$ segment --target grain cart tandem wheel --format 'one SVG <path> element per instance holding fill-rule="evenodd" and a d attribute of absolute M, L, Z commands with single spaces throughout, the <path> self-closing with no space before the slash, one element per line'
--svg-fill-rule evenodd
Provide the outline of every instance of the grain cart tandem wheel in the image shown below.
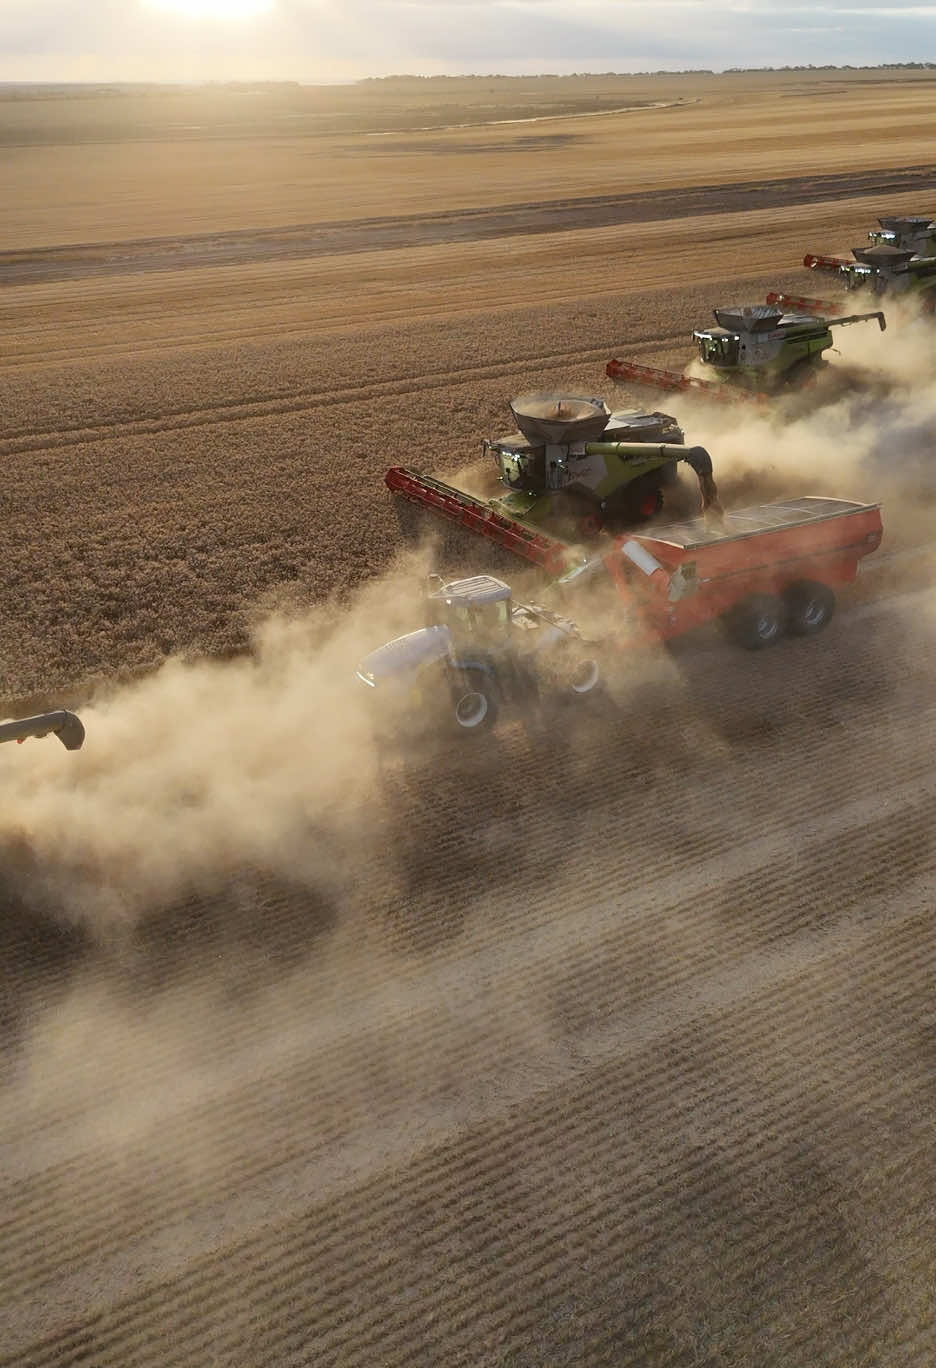
<path fill-rule="evenodd" d="M 835 603 L 835 594 L 827 585 L 813 581 L 802 581 L 790 586 L 785 592 L 783 597 L 786 614 L 786 626 L 789 631 L 797 635 L 813 635 L 822 630 L 828 623 L 834 613 Z"/>
<path fill-rule="evenodd" d="M 780 639 L 786 626 L 786 612 L 783 601 L 779 597 L 769 594 L 755 594 L 745 599 L 727 614 L 726 626 L 732 639 L 743 648 L 751 650 L 760 649 L 774 644 Z"/>

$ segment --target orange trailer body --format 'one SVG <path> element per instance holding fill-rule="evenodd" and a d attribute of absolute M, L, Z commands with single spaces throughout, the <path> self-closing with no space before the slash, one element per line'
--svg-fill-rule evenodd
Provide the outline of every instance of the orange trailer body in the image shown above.
<path fill-rule="evenodd" d="M 623 597 L 638 611 L 638 635 L 666 640 L 724 615 L 754 594 L 782 595 L 797 583 L 808 581 L 836 589 L 855 580 L 861 558 L 875 550 L 883 539 L 880 506 L 819 497 L 803 497 L 726 513 L 721 530 L 707 529 L 702 518 L 615 540 L 615 550 L 602 559 Z"/>

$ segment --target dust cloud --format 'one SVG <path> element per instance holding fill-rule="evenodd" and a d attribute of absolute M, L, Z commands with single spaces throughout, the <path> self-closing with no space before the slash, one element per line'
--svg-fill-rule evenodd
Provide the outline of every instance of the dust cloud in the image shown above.
<path fill-rule="evenodd" d="M 52 740 L 30 743 L 4 764 L 5 803 L 0 821 L 0 842 L 13 853 L 7 877 L 21 875 L 42 897 L 104 941 L 130 927 L 145 912 L 241 867 L 255 865 L 294 880 L 340 888 L 359 843 L 358 810 L 374 790 L 376 758 L 369 693 L 354 677 L 359 658 L 390 636 L 414 628 L 415 589 L 424 568 L 412 552 L 386 577 L 367 586 L 350 605 L 329 604 L 300 612 L 277 612 L 256 623 L 250 655 L 223 661 L 170 659 L 160 670 L 80 710 L 89 738 L 80 754 L 67 754 Z"/>
<path fill-rule="evenodd" d="M 719 490 L 726 507 L 801 494 L 816 494 L 887 504 L 884 529 L 887 542 L 926 535 L 936 491 L 936 475 L 930 455 L 936 442 L 936 379 L 933 368 L 933 323 L 924 319 L 902 317 L 898 312 L 884 334 L 873 324 L 858 324 L 836 332 L 836 352 L 814 386 L 800 393 L 783 396 L 761 411 L 749 405 L 717 406 L 675 397 L 669 404 L 686 429 L 686 441 L 709 447 Z"/>

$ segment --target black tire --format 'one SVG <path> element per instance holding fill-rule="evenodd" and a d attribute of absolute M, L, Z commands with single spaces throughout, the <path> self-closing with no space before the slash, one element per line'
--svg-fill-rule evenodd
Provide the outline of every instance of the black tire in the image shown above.
<path fill-rule="evenodd" d="M 645 523 L 658 514 L 663 506 L 663 495 L 659 471 L 652 471 L 638 477 L 630 483 L 615 491 L 607 500 L 604 509 L 604 521 L 609 530 L 618 533 L 632 527 Z"/>
<path fill-rule="evenodd" d="M 599 662 L 593 657 L 581 656 L 575 660 L 568 672 L 567 683 L 567 692 L 573 699 L 588 696 L 598 689 L 601 683 L 601 672 Z"/>
<path fill-rule="evenodd" d="M 783 634 L 786 624 L 785 606 L 778 596 L 764 594 L 751 596 L 737 605 L 727 617 L 728 630 L 736 643 L 748 650 L 762 649 L 776 643 Z"/>
<path fill-rule="evenodd" d="M 496 724 L 498 713 L 498 705 L 492 678 L 482 670 L 469 668 L 461 672 L 452 687 L 452 723 L 456 736 L 469 736 L 491 731 Z"/>
<path fill-rule="evenodd" d="M 792 585 L 785 591 L 783 597 L 788 629 L 794 634 L 804 636 L 816 634 L 827 625 L 834 613 L 836 599 L 834 593 L 827 585 L 813 581 L 803 581 Z"/>

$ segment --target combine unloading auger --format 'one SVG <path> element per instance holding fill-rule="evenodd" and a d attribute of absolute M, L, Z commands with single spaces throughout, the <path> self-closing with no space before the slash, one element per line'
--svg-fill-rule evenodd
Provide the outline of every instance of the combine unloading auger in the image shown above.
<path fill-rule="evenodd" d="M 841 307 L 841 302 L 792 296 L 784 293 L 770 292 L 767 296 L 767 302 L 792 312 L 805 313 L 818 317 L 828 327 L 849 325 L 855 323 L 876 320 L 881 331 L 885 331 L 887 326 L 884 312 L 879 310 L 850 315 L 828 317 Z"/>
<path fill-rule="evenodd" d="M 29 738 L 40 738 L 51 734 L 56 736 L 67 750 L 79 750 L 85 740 L 85 729 L 80 719 L 72 712 L 65 710 L 57 710 L 0 724 L 0 742 L 21 742 Z"/>

